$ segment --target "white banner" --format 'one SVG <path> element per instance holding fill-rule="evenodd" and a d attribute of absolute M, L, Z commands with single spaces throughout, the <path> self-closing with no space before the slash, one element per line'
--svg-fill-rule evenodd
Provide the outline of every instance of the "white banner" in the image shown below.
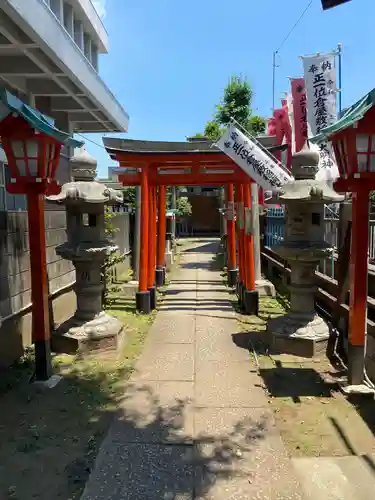
<path fill-rule="evenodd" d="M 337 121 L 336 96 L 337 91 L 336 80 L 335 53 L 330 53 L 307 57 L 303 57 L 304 77 L 306 85 L 307 99 L 307 116 L 309 132 L 310 137 L 319 134 L 321 130 Z M 327 143 L 323 143 L 319 145 L 320 160 L 318 172 L 316 178 L 330 180 L 335 180 L 339 175 L 338 169 L 336 164 L 331 146 Z"/>
<path fill-rule="evenodd" d="M 286 99 L 288 114 L 289 122 L 291 127 L 291 131 L 292 137 L 291 136 L 292 142 L 291 146 L 292 150 L 292 155 L 294 155 L 296 151 L 295 134 L 295 125 L 294 121 L 293 104 L 293 100 L 291 92 L 286 94 Z"/>
<path fill-rule="evenodd" d="M 241 168 L 264 190 L 271 190 L 280 187 L 284 184 L 291 181 L 292 177 L 282 169 L 280 165 L 267 154 L 252 138 L 248 137 L 238 128 L 235 125 L 231 124 L 225 133 L 215 145 L 220 149 L 228 156 Z"/>

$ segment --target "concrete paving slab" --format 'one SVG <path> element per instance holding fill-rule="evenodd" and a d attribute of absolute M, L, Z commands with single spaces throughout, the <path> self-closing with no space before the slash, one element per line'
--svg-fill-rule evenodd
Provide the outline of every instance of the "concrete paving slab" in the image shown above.
<path fill-rule="evenodd" d="M 194 345 L 190 344 L 164 344 L 154 345 L 148 344 L 145 349 L 140 359 L 137 363 L 134 372 L 132 376 L 132 380 L 147 380 L 170 381 L 193 381 L 194 377 Z"/>
<path fill-rule="evenodd" d="M 292 469 L 281 439 L 275 427 L 275 423 L 271 413 L 262 409 L 205 408 L 196 413 L 195 420 L 196 437 L 195 456 L 196 469 L 195 484 L 196 498 L 201 500 L 254 499 L 301 499 L 300 485 Z"/>
<path fill-rule="evenodd" d="M 337 463 L 331 458 L 294 458 L 292 461 L 303 488 L 307 500 L 358 500 L 355 490 Z"/>
<path fill-rule="evenodd" d="M 165 311 L 160 311 L 158 314 L 147 339 L 148 342 L 163 343 L 194 343 L 195 337 L 195 315 L 172 315 Z"/>
<path fill-rule="evenodd" d="M 355 491 L 356 497 L 359 500 L 375 499 L 375 462 L 371 456 L 365 455 L 367 456 L 359 456 L 339 457 L 334 459 L 335 463 L 340 467 L 345 476 L 349 481 Z"/>
<path fill-rule="evenodd" d="M 167 295 L 163 297 L 163 301 L 160 306 L 168 306 L 173 305 L 173 303 L 177 301 L 196 302 L 197 294 L 196 290 L 187 289 L 181 289 L 179 290 L 173 290 L 174 293 L 170 295 Z"/>
<path fill-rule="evenodd" d="M 263 383 L 259 376 L 251 370 L 255 370 L 250 361 L 231 363 L 220 361 L 213 361 L 197 365 L 195 381 L 196 383 L 196 405 L 204 407 L 228 407 L 232 408 L 269 406 L 267 400 L 263 387 Z"/>
<path fill-rule="evenodd" d="M 114 443 L 151 443 L 160 444 L 165 443 L 192 444 L 194 433 L 194 384 L 190 382 L 150 382 L 137 382 L 128 384 L 118 415 L 109 432 L 110 438 Z"/>
<path fill-rule="evenodd" d="M 144 350 L 128 385 L 116 419 L 103 443 L 96 463 L 81 500 L 178 500 L 193 499 L 273 500 L 302 499 L 300 489 L 270 412 L 263 384 L 246 350 L 235 345 L 231 334 L 240 333 L 230 302 L 230 296 L 223 284 L 220 272 L 212 270 L 215 247 L 217 241 L 203 243 L 196 240 L 185 247 L 195 251 L 183 254 L 181 259 L 182 267 L 168 289 L 163 305 L 149 334 Z"/>
<path fill-rule="evenodd" d="M 234 316 L 227 318 L 207 317 L 197 316 L 196 321 L 196 363 L 198 367 L 200 363 L 205 363 L 209 361 L 221 361 L 225 362 L 250 361 L 249 351 L 235 345 L 233 338 L 234 333 L 239 333 L 238 328 L 238 323 Z"/>
<path fill-rule="evenodd" d="M 147 444 L 126 444 L 116 445 L 108 443 L 108 446 L 102 448 L 97 460 L 94 473 L 90 477 L 83 494 L 80 500 L 193 500 L 193 448 L 189 446 L 178 446 Z"/>

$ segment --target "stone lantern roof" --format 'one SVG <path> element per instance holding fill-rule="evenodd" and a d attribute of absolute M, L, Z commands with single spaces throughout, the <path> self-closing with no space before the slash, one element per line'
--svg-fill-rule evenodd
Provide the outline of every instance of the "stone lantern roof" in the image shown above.
<path fill-rule="evenodd" d="M 72 171 L 73 181 L 63 185 L 60 194 L 48 197 L 48 201 L 64 204 L 80 204 L 85 203 L 110 205 L 123 203 L 123 196 L 121 192 L 107 187 L 106 185 L 95 180 L 97 172 L 97 162 L 85 149 L 81 148 L 70 160 Z"/>
<path fill-rule="evenodd" d="M 321 201 L 326 204 L 334 203 L 338 203 L 344 200 L 343 196 L 338 194 L 327 184 L 325 180 L 320 180 L 314 179 L 318 169 L 319 159 L 319 154 L 305 146 L 301 151 L 293 155 L 292 164 L 292 172 L 294 180 L 273 191 L 272 198 L 268 203 L 275 204 L 285 204 L 285 202 L 301 201 L 309 203 L 314 203 Z"/>

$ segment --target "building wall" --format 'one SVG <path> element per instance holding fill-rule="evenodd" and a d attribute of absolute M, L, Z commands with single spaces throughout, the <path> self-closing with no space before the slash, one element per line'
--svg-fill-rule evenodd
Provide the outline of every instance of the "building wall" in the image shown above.
<path fill-rule="evenodd" d="M 195 233 L 220 233 L 220 223 L 219 200 L 217 196 L 208 196 L 203 194 L 199 195 L 187 193 L 187 196 L 192 206 L 192 214 L 188 221 L 188 227 Z"/>
<path fill-rule="evenodd" d="M 56 18 L 95 69 L 98 70 L 98 53 L 108 52 L 108 36 L 101 20 L 95 10 L 90 0 L 75 0 L 71 1 L 61 0 L 44 0 L 45 4 L 52 12 Z"/>
<path fill-rule="evenodd" d="M 112 222 L 113 226 L 117 229 L 114 235 L 114 242 L 118 247 L 118 252 L 122 255 L 124 259 L 121 263 L 117 264 L 114 270 L 114 276 L 117 281 L 122 278 L 129 272 L 131 265 L 131 255 L 130 232 L 130 217 L 128 213 L 120 212 L 113 216 Z"/>

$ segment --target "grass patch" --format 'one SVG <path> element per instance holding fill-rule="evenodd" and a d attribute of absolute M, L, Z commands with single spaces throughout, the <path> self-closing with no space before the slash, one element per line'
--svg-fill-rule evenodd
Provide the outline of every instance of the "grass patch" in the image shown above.
<path fill-rule="evenodd" d="M 259 312 L 258 316 L 249 316 L 241 314 L 241 312 L 238 306 L 238 302 L 237 295 L 234 293 L 231 298 L 232 304 L 234 308 L 238 314 L 238 319 L 242 326 L 246 329 L 252 328 L 254 327 L 257 332 L 265 332 L 267 328 L 267 324 L 268 320 L 282 315 L 286 313 L 285 309 L 282 305 L 277 299 L 270 297 L 259 297 Z"/>
<path fill-rule="evenodd" d="M 254 349 L 259 369 L 277 425 L 290 456 L 297 457 L 345 456 L 352 455 L 371 455 L 375 453 L 375 400 L 363 398 L 346 398 L 339 390 L 337 380 L 343 373 L 331 365 L 325 355 L 313 360 L 282 354 L 269 354 L 264 337 L 268 320 L 286 313 L 288 306 L 283 294 L 275 298 L 261 298 L 259 316 L 244 316 L 238 313 L 238 319 L 245 333 L 242 342 L 249 345 L 250 351 Z"/>
<path fill-rule="evenodd" d="M 145 338 L 153 320 L 153 316 L 143 316 L 135 313 L 134 299 L 115 298 L 113 305 L 107 311 L 123 322 L 127 331 L 128 340 L 121 353 L 83 356 L 56 355 L 53 360 L 55 373 L 63 374 L 63 380 L 52 390 L 42 389 L 28 383 L 33 367 L 33 354 L 31 350 L 14 366 L 2 374 L 0 388 L 1 407 L 8 410 L 0 413 L 0 499 L 27 500 L 33 499 L 48 500 L 59 498 L 66 500 L 78 500 L 94 462 L 101 444 L 124 392 L 124 387 L 136 360 L 141 352 Z"/>
<path fill-rule="evenodd" d="M 270 396 L 270 404 L 273 409 L 278 427 L 289 454 L 296 457 L 308 457 L 362 455 L 375 453 L 375 400 L 361 399 L 358 406 L 352 404 L 339 390 L 337 383 L 338 374 L 325 357 L 319 360 L 308 360 L 285 355 L 278 355 L 267 357 L 260 355 L 258 359 L 260 364 L 260 373 Z"/>

